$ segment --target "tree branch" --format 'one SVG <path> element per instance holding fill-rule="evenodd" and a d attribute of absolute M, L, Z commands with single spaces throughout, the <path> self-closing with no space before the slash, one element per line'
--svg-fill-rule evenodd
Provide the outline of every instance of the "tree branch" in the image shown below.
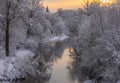
<path fill-rule="evenodd" d="M 24 18 L 21 18 L 25 25 L 29 28 L 30 28 L 30 24 L 26 22 Z"/>

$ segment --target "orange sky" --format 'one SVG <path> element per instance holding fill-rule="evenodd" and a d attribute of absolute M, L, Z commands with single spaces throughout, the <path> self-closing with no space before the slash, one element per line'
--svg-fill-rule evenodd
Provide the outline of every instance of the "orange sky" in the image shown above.
<path fill-rule="evenodd" d="M 50 10 L 54 11 L 58 9 L 58 8 L 69 9 L 75 9 L 81 7 L 83 3 L 85 0 L 44 0 L 44 6 L 48 6 Z M 112 0 L 108 0 L 109 1 L 114 1 Z M 107 0 L 103 0 L 103 1 L 107 1 Z M 92 1 L 94 0 L 89 0 Z M 99 0 L 97 0 L 97 1 L 98 1 Z M 102 0 L 101 0 L 101 1 L 102 1 Z"/>
<path fill-rule="evenodd" d="M 50 9 L 54 11 L 55 10 L 59 8 L 70 9 L 72 9 L 80 7 L 81 3 L 81 1 L 79 0 L 44 0 L 44 4 L 45 6 L 48 5 Z"/>

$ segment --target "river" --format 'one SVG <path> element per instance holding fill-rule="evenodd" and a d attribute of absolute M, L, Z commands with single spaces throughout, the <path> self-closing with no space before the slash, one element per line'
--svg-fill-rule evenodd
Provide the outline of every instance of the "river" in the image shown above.
<path fill-rule="evenodd" d="M 63 53 L 61 58 L 54 62 L 52 73 L 52 75 L 50 81 L 47 83 L 78 83 L 77 78 L 76 80 L 72 80 L 69 75 L 69 70 L 67 69 L 67 65 L 68 66 L 71 61 L 72 63 L 72 58 L 68 55 L 70 55 L 69 48 L 66 48 Z"/>
<path fill-rule="evenodd" d="M 58 43 L 54 50 L 55 53 L 54 54 L 55 59 L 51 62 L 53 63 L 50 67 L 51 69 L 50 74 L 49 76 L 45 78 L 46 77 L 40 77 L 36 78 L 32 77 L 29 77 L 24 80 L 11 82 L 12 83 L 80 83 L 78 79 L 79 78 L 72 78 L 75 77 L 70 75 L 73 75 L 70 70 L 69 67 L 70 67 L 72 62 L 73 62 L 73 58 L 71 58 L 71 51 L 74 52 L 74 50 L 70 48 L 60 44 L 60 46 Z"/>

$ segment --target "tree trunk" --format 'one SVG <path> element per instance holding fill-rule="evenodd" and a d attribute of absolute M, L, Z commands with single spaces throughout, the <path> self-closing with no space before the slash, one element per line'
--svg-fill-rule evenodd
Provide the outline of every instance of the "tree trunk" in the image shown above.
<path fill-rule="evenodd" d="M 9 12 L 10 8 L 10 2 L 8 1 L 6 1 L 7 8 L 6 13 L 6 22 L 5 35 L 6 39 L 5 37 L 5 52 L 6 56 L 9 56 L 9 24 L 10 26 L 9 14 L 10 10 Z"/>
<path fill-rule="evenodd" d="M 100 21 L 101 26 L 101 30 L 104 34 L 104 27 L 102 17 L 101 12 L 98 12 Z"/>
<path fill-rule="evenodd" d="M 9 56 L 9 22 L 5 23 L 7 24 L 6 27 L 6 33 L 5 31 L 6 36 L 5 47 L 6 51 L 5 49 L 6 55 L 7 56 Z"/>

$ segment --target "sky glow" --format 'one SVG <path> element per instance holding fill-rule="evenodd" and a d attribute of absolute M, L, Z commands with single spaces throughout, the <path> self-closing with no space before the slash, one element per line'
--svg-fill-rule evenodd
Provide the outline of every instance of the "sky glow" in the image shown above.
<path fill-rule="evenodd" d="M 55 11 L 59 8 L 68 9 L 74 9 L 81 8 L 86 0 L 44 0 L 44 5 L 45 7 L 48 6 L 50 10 Z M 89 0 L 90 2 L 97 1 L 98 1 L 105 4 L 106 3 L 112 3 L 116 1 L 114 0 L 101 0 L 103 1 L 99 0 Z"/>

